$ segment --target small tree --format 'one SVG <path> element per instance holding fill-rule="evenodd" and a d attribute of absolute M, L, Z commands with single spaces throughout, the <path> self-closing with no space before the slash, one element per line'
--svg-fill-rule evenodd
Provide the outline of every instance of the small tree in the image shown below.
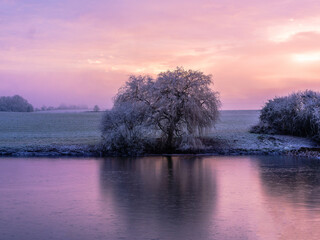
<path fill-rule="evenodd" d="M 123 106 L 130 106 L 136 114 L 138 111 L 143 118 L 139 125 L 144 132 L 152 132 L 151 136 L 162 139 L 163 146 L 169 151 L 180 146 L 182 142 L 202 143 L 198 141 L 194 141 L 195 137 L 201 136 L 206 128 L 212 128 L 218 117 L 218 110 L 220 103 L 217 92 L 211 91 L 212 75 L 206 75 L 199 71 L 185 70 L 181 67 L 174 70 L 160 73 L 155 80 L 149 76 L 130 76 L 128 81 L 119 91 L 114 100 L 114 108 L 110 111 L 117 111 Z M 118 121 L 115 117 L 113 121 Z"/>
<path fill-rule="evenodd" d="M 100 110 L 99 106 L 97 105 L 95 105 L 93 109 L 94 112 L 99 112 Z"/>

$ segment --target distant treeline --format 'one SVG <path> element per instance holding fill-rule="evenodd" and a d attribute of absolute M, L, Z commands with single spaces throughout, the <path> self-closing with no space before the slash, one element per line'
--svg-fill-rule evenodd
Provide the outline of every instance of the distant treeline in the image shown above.
<path fill-rule="evenodd" d="M 43 111 L 60 110 L 75 110 L 84 109 L 88 109 L 88 106 L 84 105 L 70 105 L 62 104 L 57 107 L 50 106 L 46 107 L 48 106 L 42 106 L 39 110 L 37 107 L 36 111 Z"/>
<path fill-rule="evenodd" d="M 33 106 L 26 100 L 20 96 L 18 95 L 17 95 L 10 97 L 11 96 L 6 96 L 0 97 L 0 111 L 13 112 L 33 112 L 34 110 Z"/>
<path fill-rule="evenodd" d="M 9 112 L 26 112 L 41 111 L 62 110 L 77 110 L 88 109 L 88 105 L 73 105 L 61 104 L 57 107 L 49 106 L 43 106 L 40 108 L 34 108 L 27 100 L 22 97 L 18 95 L 14 95 L 16 96 L 4 96 L 0 97 L 0 111 Z M 99 107 L 96 105 L 94 109 L 94 111 L 99 111 Z"/>

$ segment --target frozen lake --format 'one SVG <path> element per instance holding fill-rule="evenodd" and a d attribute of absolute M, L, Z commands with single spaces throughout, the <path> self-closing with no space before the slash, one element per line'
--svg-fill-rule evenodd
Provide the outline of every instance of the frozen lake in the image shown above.
<path fill-rule="evenodd" d="M 11 240 L 23 239 L 27 240 L 60 239 L 77 240 L 86 239 L 90 240 L 99 239 L 198 239 L 320 239 L 320 161 L 283 157 L 259 157 L 255 156 L 235 157 L 203 157 L 181 156 L 179 157 L 147 157 L 135 159 L 117 158 L 99 159 L 89 159 L 11 158 L 0 158 L 0 239 Z"/>

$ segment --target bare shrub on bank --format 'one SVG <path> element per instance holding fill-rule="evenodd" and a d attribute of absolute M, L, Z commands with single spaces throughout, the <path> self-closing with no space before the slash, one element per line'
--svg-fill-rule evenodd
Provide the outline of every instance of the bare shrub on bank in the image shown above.
<path fill-rule="evenodd" d="M 123 149 L 132 149 L 137 148 L 136 152 L 145 152 L 149 149 L 156 148 L 159 150 L 170 152 L 176 149 L 196 149 L 202 146 L 200 138 L 206 129 L 213 127 L 218 117 L 218 109 L 220 105 L 218 94 L 211 89 L 212 81 L 212 76 L 203 74 L 202 72 L 190 70 L 185 70 L 181 67 L 174 70 L 160 73 L 155 79 L 149 76 L 130 76 L 128 80 L 115 97 L 113 108 L 105 113 L 102 129 L 105 149 L 112 151 L 124 151 Z"/>
<path fill-rule="evenodd" d="M 301 92 L 293 93 L 288 96 L 275 98 L 267 102 L 261 111 L 260 120 L 259 124 L 251 129 L 252 133 L 285 134 L 312 138 L 317 141 L 320 141 L 320 93 L 308 90 L 305 91 Z"/>
<path fill-rule="evenodd" d="M 141 154 L 145 151 L 146 139 L 148 136 L 147 128 L 145 123 L 147 116 L 141 107 L 133 104 L 127 103 L 118 106 L 106 111 L 103 118 L 102 123 L 102 129 L 103 147 L 106 152 L 115 153 L 121 155 L 137 155 Z"/>

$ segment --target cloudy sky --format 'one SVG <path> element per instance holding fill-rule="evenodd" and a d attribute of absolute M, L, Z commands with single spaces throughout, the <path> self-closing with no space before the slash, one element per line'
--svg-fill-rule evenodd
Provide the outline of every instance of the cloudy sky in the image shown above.
<path fill-rule="evenodd" d="M 317 0 L 160 0 L 28 0 L 0 0 L 0 96 L 7 95 L 20 94 L 36 106 L 67 104 L 86 104 L 90 106 L 97 104 L 104 108 L 110 108 L 112 104 L 112 97 L 131 74 L 156 74 L 162 71 L 180 66 L 202 71 L 213 76 L 215 90 L 219 91 L 224 109 L 259 109 L 267 99 L 294 91 L 307 89 L 320 90 L 320 4 Z"/>

